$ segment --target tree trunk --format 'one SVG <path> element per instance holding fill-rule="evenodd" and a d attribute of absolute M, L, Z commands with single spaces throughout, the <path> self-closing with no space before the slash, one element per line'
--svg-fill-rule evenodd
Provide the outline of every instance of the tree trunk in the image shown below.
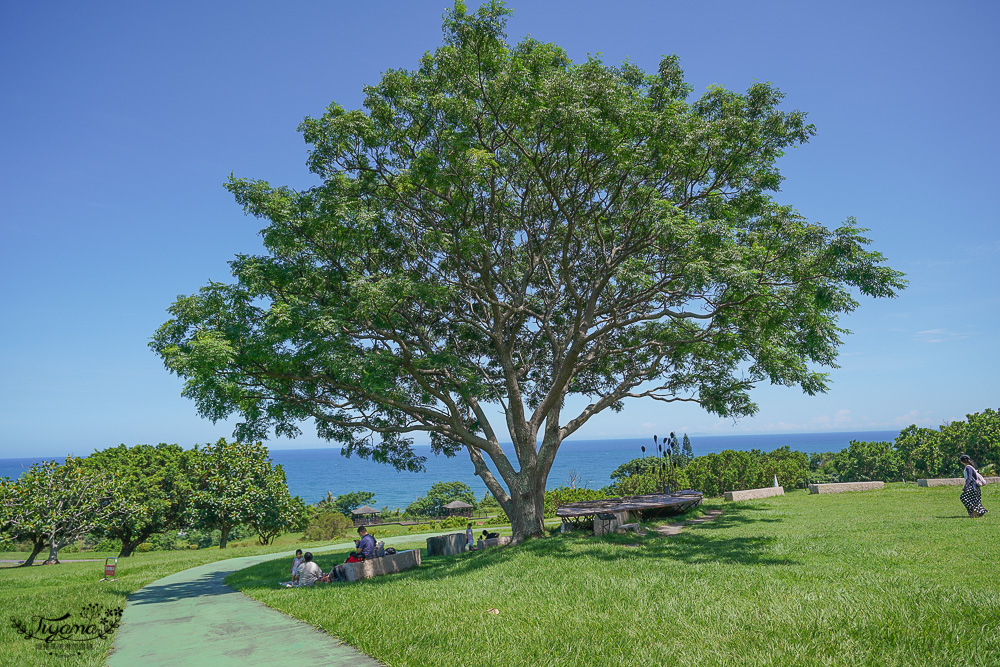
<path fill-rule="evenodd" d="M 62 545 L 61 543 L 54 541 L 50 541 L 49 546 L 49 554 L 47 558 L 43 564 L 59 564 L 58 553 Z"/>
<path fill-rule="evenodd" d="M 520 474 L 512 485 L 510 497 L 513 513 L 510 517 L 512 524 L 512 543 L 517 544 L 530 539 L 544 536 L 544 479 L 540 482 L 525 474 L 523 478 Z"/>
<path fill-rule="evenodd" d="M 32 550 L 29 556 L 22 564 L 22 566 L 29 566 L 33 565 L 35 559 L 40 552 L 45 548 L 47 541 L 45 538 L 39 538 L 34 540 L 32 546 Z"/>
<path fill-rule="evenodd" d="M 149 537 L 152 533 L 141 532 L 135 539 L 122 539 L 122 548 L 119 554 L 119 558 L 129 557 L 134 554 L 135 549 Z"/>
<path fill-rule="evenodd" d="M 219 549 L 225 549 L 228 541 L 228 537 L 230 530 L 230 526 L 226 525 L 221 526 L 220 545 Z"/>

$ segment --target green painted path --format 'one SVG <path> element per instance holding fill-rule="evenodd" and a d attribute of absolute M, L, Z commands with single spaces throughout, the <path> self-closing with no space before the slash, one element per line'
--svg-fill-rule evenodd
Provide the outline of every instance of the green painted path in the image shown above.
<path fill-rule="evenodd" d="M 225 667 L 233 664 L 242 667 L 296 667 L 352 665 L 379 666 L 377 661 L 320 630 L 251 599 L 225 585 L 224 578 L 237 570 L 271 559 L 293 557 L 294 551 L 216 561 L 167 576 L 136 591 L 130 596 L 107 663 L 111 667 L 154 667 L 175 665 Z M 309 549 L 315 553 L 350 549 L 355 545 L 351 542 Z M 410 542 L 433 534 L 384 539 L 386 544 Z"/>

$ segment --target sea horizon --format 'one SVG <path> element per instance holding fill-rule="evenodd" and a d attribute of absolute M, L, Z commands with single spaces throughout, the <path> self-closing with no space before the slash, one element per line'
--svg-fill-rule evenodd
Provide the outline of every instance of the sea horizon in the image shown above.
<path fill-rule="evenodd" d="M 376 494 L 372 505 L 404 508 L 426 492 L 436 482 L 460 481 L 470 486 L 478 499 L 483 497 L 487 488 L 476 474 L 468 457 L 462 451 L 452 458 L 431 454 L 429 445 L 413 445 L 419 454 L 426 456 L 425 471 L 418 473 L 396 471 L 388 466 L 355 457 L 345 458 L 337 446 L 269 450 L 272 462 L 283 466 L 291 495 L 299 495 L 307 503 L 316 503 L 330 491 L 334 496 L 354 491 L 370 491 Z M 651 436 L 644 438 L 570 440 L 563 442 L 546 482 L 549 489 L 568 485 L 571 474 L 583 488 L 602 488 L 611 482 L 610 473 L 621 464 L 642 455 L 642 445 L 651 453 L 654 442 Z M 728 449 L 744 451 L 754 449 L 769 451 L 785 446 L 807 454 L 843 450 L 852 441 L 893 441 L 900 430 L 874 430 L 812 433 L 754 434 L 714 436 L 688 434 L 695 457 Z M 62 461 L 65 457 L 39 457 L 0 458 L 0 477 L 16 478 L 34 463 L 50 460 Z M 506 443 L 501 446 L 512 457 L 512 445 Z M 677 433 L 679 441 L 685 435 Z"/>

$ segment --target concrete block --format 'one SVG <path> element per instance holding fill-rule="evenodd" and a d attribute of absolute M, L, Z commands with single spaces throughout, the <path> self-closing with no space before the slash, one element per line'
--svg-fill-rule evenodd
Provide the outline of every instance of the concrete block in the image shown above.
<path fill-rule="evenodd" d="M 600 513 L 595 516 L 593 524 L 593 532 L 595 536 L 598 536 L 614 532 L 623 525 L 628 522 L 628 511 Z"/>
<path fill-rule="evenodd" d="M 724 496 L 726 501 L 737 501 L 755 499 L 784 495 L 784 488 L 780 487 L 767 487 L 755 489 L 732 491 L 725 492 Z"/>
<path fill-rule="evenodd" d="M 434 537 L 430 537 L 426 539 L 427 549 L 428 556 L 438 555 L 449 556 L 465 552 L 467 541 L 466 534 L 463 532 Z"/>
<path fill-rule="evenodd" d="M 880 481 L 871 481 L 869 482 L 831 483 L 823 484 L 810 484 L 808 487 L 810 494 L 829 493 L 835 493 L 877 490 L 884 488 L 884 482 Z"/>
<path fill-rule="evenodd" d="M 964 476 L 955 478 L 944 478 L 918 479 L 916 484 L 920 487 L 951 486 L 964 486 L 965 482 Z M 1000 477 L 985 477 L 987 483 L 1000 483 Z"/>
<path fill-rule="evenodd" d="M 509 544 L 512 538 L 511 536 L 501 536 L 501 537 L 484 540 L 480 538 L 477 544 L 477 549 L 481 550 Z"/>
<path fill-rule="evenodd" d="M 420 549 L 414 549 L 359 562 L 344 564 L 344 571 L 347 581 L 351 582 L 383 575 L 396 573 L 420 566 L 421 562 Z"/>

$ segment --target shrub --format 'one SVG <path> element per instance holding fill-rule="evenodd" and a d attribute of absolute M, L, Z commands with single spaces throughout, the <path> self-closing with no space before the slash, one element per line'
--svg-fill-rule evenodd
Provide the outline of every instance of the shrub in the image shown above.
<path fill-rule="evenodd" d="M 429 524 L 416 524 L 409 527 L 408 531 L 413 533 L 420 532 L 429 532 L 432 530 L 432 526 Z"/>
<path fill-rule="evenodd" d="M 589 489 L 562 487 L 545 491 L 544 510 L 545 516 L 549 518 L 554 517 L 556 511 L 559 507 L 568 503 L 601 499 L 608 497 L 604 490 Z"/>
<path fill-rule="evenodd" d="M 348 536 L 353 528 L 353 522 L 349 520 L 340 512 L 333 510 L 325 510 L 315 514 L 304 532 L 302 540 L 315 541 L 325 541 Z"/>
<path fill-rule="evenodd" d="M 445 519 L 438 524 L 441 529 L 460 528 L 464 529 L 471 520 L 469 518 L 458 516 L 452 516 Z"/>

